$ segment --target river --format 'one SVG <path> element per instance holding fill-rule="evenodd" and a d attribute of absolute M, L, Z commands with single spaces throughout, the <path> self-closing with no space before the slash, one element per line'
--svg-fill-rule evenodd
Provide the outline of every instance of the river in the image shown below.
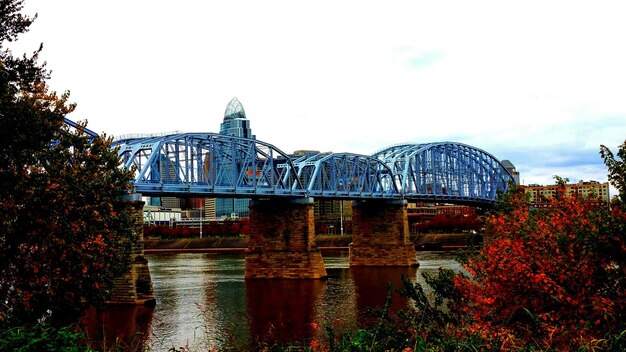
<path fill-rule="evenodd" d="M 135 349 L 139 346 L 151 351 L 162 351 L 184 347 L 192 351 L 200 351 L 229 346 L 242 350 L 258 342 L 308 341 L 313 338 L 323 338 L 325 326 L 331 325 L 338 333 L 374 321 L 367 308 L 380 307 L 384 304 L 389 281 L 395 289 L 401 287 L 401 275 L 407 275 L 415 281 L 423 283 L 422 273 L 436 273 L 440 267 L 459 270 L 459 264 L 453 260 L 453 252 L 418 252 L 419 268 L 349 268 L 347 254 L 323 257 L 328 275 L 328 280 L 244 280 L 244 256 L 238 255 L 189 253 L 181 254 L 147 254 L 157 303 L 155 308 L 133 307 L 108 307 L 103 311 L 90 310 L 84 320 L 87 332 L 92 339 L 104 339 L 104 343 L 123 345 Z M 392 310 L 407 308 L 407 300 L 393 294 Z"/>

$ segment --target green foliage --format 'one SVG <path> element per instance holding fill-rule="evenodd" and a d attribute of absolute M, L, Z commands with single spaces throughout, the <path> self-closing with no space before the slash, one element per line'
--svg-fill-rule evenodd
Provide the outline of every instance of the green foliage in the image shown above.
<path fill-rule="evenodd" d="M 57 328 L 45 325 L 36 324 L 36 325 L 28 327 L 21 326 L 12 328 L 0 333 L 0 352 L 77 352 L 86 352 L 93 351 L 83 343 L 84 334 L 72 331 L 69 327 Z"/>
<path fill-rule="evenodd" d="M 569 182 L 569 178 L 564 178 L 558 175 L 554 175 L 553 178 L 555 181 L 555 185 L 559 186 L 560 187 L 565 187 Z"/>
<path fill-rule="evenodd" d="M 506 193 L 499 190 L 497 192 L 496 204 L 495 204 L 494 208 L 489 211 L 488 214 L 506 214 L 511 212 L 514 208 L 514 204 L 521 202 L 523 202 L 530 205 L 530 197 L 525 191 L 522 187 L 518 187 L 514 184 L 510 183 Z"/>
<path fill-rule="evenodd" d="M 608 177 L 610 181 L 617 189 L 619 194 L 619 198 L 622 204 L 626 204 L 626 140 L 618 148 L 617 154 L 618 158 L 617 160 L 610 149 L 603 145 L 600 148 L 600 154 L 604 161 L 604 162 L 608 169 L 609 173 Z"/>
<path fill-rule="evenodd" d="M 0 28 L 0 43 L 7 41 L 11 42 L 15 40 L 19 34 L 26 32 L 34 19 L 20 13 L 23 8 L 23 0 L 14 1 L 8 0 L 0 0 L 0 23 L 4 23 Z"/>
<path fill-rule="evenodd" d="M 38 51 L 32 56 L 15 59 L 9 51 L 0 49 L 0 161 L 0 224 L 3 230 L 0 241 L 0 327 L 45 322 L 59 327 L 75 322 L 87 306 L 102 303 L 112 285 L 112 279 L 128 268 L 128 253 L 133 243 L 130 212 L 115 200 L 129 191 L 131 173 L 118 168 L 119 160 L 115 152 L 110 149 L 112 139 L 102 136 L 90 143 L 81 127 L 71 131 L 63 122 L 63 118 L 74 110 L 74 104 L 68 103 L 69 92 L 59 96 L 54 92 L 48 92 L 45 82 L 49 74 L 37 63 Z M 12 41 L 21 33 L 26 31 L 31 20 L 17 12 L 22 9 L 22 1 L 1 0 L 0 5 L 0 39 Z"/>
<path fill-rule="evenodd" d="M 436 276 L 432 276 L 426 273 L 422 274 L 425 279 L 427 284 L 432 287 L 435 295 L 435 307 L 439 307 L 443 306 L 445 302 L 456 299 L 458 296 L 458 292 L 453 282 L 453 278 L 458 275 L 453 270 L 440 268 Z"/>

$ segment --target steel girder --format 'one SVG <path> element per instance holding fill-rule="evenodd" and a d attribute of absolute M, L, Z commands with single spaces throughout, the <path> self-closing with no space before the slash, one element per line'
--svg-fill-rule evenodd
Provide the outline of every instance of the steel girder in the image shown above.
<path fill-rule="evenodd" d="M 82 129 L 82 130 L 88 137 L 90 143 L 93 142 L 94 138 L 98 137 L 98 134 L 91 130 L 83 126 L 81 127 L 80 128 L 79 124 L 69 119 L 64 117 L 64 124 L 71 127 L 75 129 Z"/>
<path fill-rule="evenodd" d="M 136 192 L 146 195 L 178 195 L 182 194 L 211 196 L 246 197 L 285 196 L 305 196 L 306 193 L 299 181 L 296 171 L 287 155 L 270 144 L 255 140 L 213 133 L 185 133 L 166 136 L 124 141 L 118 144 L 118 153 L 126 168 L 135 170 L 134 188 Z"/>
<path fill-rule="evenodd" d="M 405 199 L 412 201 L 448 202 L 472 204 L 493 204 L 498 190 L 505 191 L 513 178 L 497 159 L 485 151 L 465 144 L 448 142 L 421 144 L 406 144 L 389 147 L 370 156 L 347 153 L 332 153 L 309 155 L 292 161 L 286 154 L 269 144 L 255 140 L 213 133 L 184 133 L 164 136 L 117 141 L 118 153 L 126 168 L 135 170 L 134 191 L 147 195 L 194 195 L 220 197 L 268 197 L 273 196 L 354 199 Z"/>
<path fill-rule="evenodd" d="M 494 156 L 480 149 L 465 144 L 449 142 L 422 144 L 405 144 L 393 146 L 377 152 L 373 156 L 381 160 L 392 169 L 395 181 L 406 199 L 418 201 L 434 201 L 477 204 L 489 204 L 494 202 L 498 190 L 505 191 L 513 180 L 510 174 Z"/>
<path fill-rule="evenodd" d="M 301 157 L 293 162 L 297 170 L 299 180 L 306 189 L 308 196 L 313 197 L 356 199 L 395 198 L 399 199 L 403 197 L 396 187 L 391 169 L 381 161 L 370 156 L 347 153 L 323 153 L 314 155 Z"/>

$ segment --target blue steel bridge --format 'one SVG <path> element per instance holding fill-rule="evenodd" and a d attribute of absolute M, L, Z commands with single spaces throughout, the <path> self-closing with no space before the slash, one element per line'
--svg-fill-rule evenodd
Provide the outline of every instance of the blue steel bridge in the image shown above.
<path fill-rule="evenodd" d="M 291 157 L 271 144 L 257 140 L 214 133 L 179 133 L 164 136 L 122 139 L 114 142 L 114 147 L 119 147 L 118 154 L 126 168 L 135 168 L 134 191 L 147 196 L 187 196 L 248 198 L 305 197 L 332 199 L 404 199 L 408 201 L 440 202 L 488 206 L 495 202 L 497 191 L 505 191 L 513 178 L 498 160 L 488 152 L 465 144 L 450 142 L 394 145 L 370 155 L 346 153 L 322 153 L 297 157 Z"/>
<path fill-rule="evenodd" d="M 356 200 L 352 205 L 353 232 L 349 252 L 349 266 L 417 266 L 415 246 L 409 239 L 406 201 L 441 202 L 488 206 L 495 202 L 497 192 L 506 190 L 513 178 L 496 158 L 483 150 L 464 144 L 448 142 L 421 144 L 402 144 L 389 147 L 370 155 L 347 153 L 322 153 L 292 157 L 270 144 L 255 139 L 215 133 L 178 133 L 162 136 L 122 139 L 113 143 L 124 166 L 134 172 L 134 192 L 149 196 L 197 196 L 204 197 L 253 198 L 249 205 L 251 229 L 245 254 L 245 278 L 317 279 L 327 276 L 321 253 L 315 244 L 313 199 L 345 199 Z M 83 130 L 91 137 L 96 137 L 92 131 Z"/>

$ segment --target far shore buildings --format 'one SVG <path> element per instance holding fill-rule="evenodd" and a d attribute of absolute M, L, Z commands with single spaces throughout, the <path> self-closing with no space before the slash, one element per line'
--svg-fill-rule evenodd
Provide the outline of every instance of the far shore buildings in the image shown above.
<path fill-rule="evenodd" d="M 601 183 L 593 180 L 587 181 L 580 180 L 578 183 L 565 185 L 565 193 L 569 196 L 578 195 L 586 198 L 591 197 L 598 198 L 601 202 L 609 204 L 610 200 L 609 187 L 609 182 Z M 540 207 L 549 205 L 547 199 L 552 198 L 557 192 L 560 186 L 554 185 L 549 185 L 547 186 L 535 184 L 531 184 L 522 186 L 527 194 L 529 194 L 531 203 L 534 206 Z"/>
<path fill-rule="evenodd" d="M 547 206 L 548 202 L 547 199 L 553 197 L 558 190 L 558 186 L 554 185 L 542 185 L 536 184 L 522 185 L 520 181 L 520 174 L 510 160 L 502 160 L 501 163 L 514 179 L 516 185 L 522 187 L 529 195 L 531 204 L 536 207 L 540 207 Z M 601 183 L 593 180 L 585 181 L 582 180 L 574 184 L 567 184 L 565 187 L 566 194 L 570 196 L 577 194 L 583 197 L 593 197 L 598 198 L 601 202 L 606 203 L 610 202 L 609 186 L 608 182 Z"/>

